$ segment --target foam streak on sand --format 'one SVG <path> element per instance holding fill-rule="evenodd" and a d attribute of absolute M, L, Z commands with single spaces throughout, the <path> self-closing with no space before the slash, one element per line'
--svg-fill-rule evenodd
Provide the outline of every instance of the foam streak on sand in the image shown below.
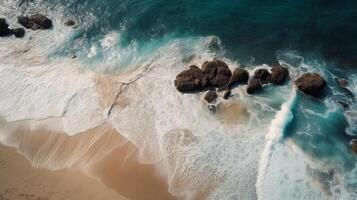
<path fill-rule="evenodd" d="M 269 165 L 270 159 L 274 152 L 274 148 L 276 144 L 280 143 L 284 135 L 285 130 L 288 125 L 293 119 L 293 114 L 292 110 L 296 103 L 297 99 L 296 89 L 294 88 L 291 96 L 288 101 L 283 104 L 280 111 L 278 111 L 271 123 L 269 130 L 266 136 L 266 144 L 262 153 L 261 158 L 259 162 L 257 182 L 256 187 L 258 199 L 262 199 L 262 190 L 264 186 L 265 173 Z"/>

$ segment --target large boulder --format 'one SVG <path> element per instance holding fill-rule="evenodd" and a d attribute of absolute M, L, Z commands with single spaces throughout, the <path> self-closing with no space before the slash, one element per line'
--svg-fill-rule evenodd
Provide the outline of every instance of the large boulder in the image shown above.
<path fill-rule="evenodd" d="M 218 96 L 216 92 L 214 91 L 208 91 L 205 96 L 204 98 L 208 103 L 212 103 L 215 102 Z"/>
<path fill-rule="evenodd" d="M 6 19 L 2 18 L 0 18 L 0 37 L 7 36 L 11 35 L 11 30 L 9 29 L 9 25 L 7 24 Z"/>
<path fill-rule="evenodd" d="M 249 79 L 249 74 L 247 70 L 239 68 L 236 68 L 233 72 L 233 73 L 230 80 L 229 85 L 230 86 L 240 83 L 243 84 L 247 84 L 247 83 Z"/>
<path fill-rule="evenodd" d="M 30 29 L 36 30 L 39 29 L 48 29 L 52 28 L 53 25 L 51 20 L 45 16 L 40 14 L 35 14 L 28 17 L 29 16 L 19 16 L 18 19 L 18 23 L 25 27 L 25 28 Z"/>
<path fill-rule="evenodd" d="M 16 35 L 14 36 L 18 38 L 23 38 L 25 34 L 25 30 L 22 28 L 16 28 L 11 30 L 12 34 Z"/>
<path fill-rule="evenodd" d="M 252 78 L 249 82 L 247 88 L 247 93 L 250 94 L 254 94 L 254 93 L 262 88 L 262 86 L 260 82 L 257 78 Z"/>
<path fill-rule="evenodd" d="M 299 90 L 307 94 L 311 95 L 315 97 L 319 97 L 326 84 L 326 83 L 325 79 L 318 74 L 316 73 L 306 73 L 302 75 L 297 79 L 295 80 L 295 84 Z"/>
<path fill-rule="evenodd" d="M 271 83 L 276 85 L 280 85 L 284 84 L 288 77 L 289 77 L 289 73 L 287 68 L 279 65 L 278 66 L 274 66 L 271 70 L 271 74 L 270 81 Z"/>
<path fill-rule="evenodd" d="M 267 69 L 257 69 L 256 71 L 255 69 L 254 76 L 255 78 L 260 80 L 261 84 L 266 84 L 270 82 L 271 75 Z"/>
<path fill-rule="evenodd" d="M 350 146 L 352 151 L 356 154 L 357 154 L 357 139 L 353 139 L 352 141 L 351 139 Z"/>
<path fill-rule="evenodd" d="M 212 60 L 214 61 L 208 61 L 204 62 L 201 68 L 203 72 L 207 74 L 207 75 L 209 86 L 216 87 L 221 87 L 226 86 L 229 82 L 232 74 L 226 63 L 222 62 L 224 61 L 216 60 Z"/>
<path fill-rule="evenodd" d="M 206 76 L 206 75 L 201 69 L 196 66 L 192 65 L 189 69 L 182 72 L 177 75 L 175 80 L 174 83 L 177 89 L 181 92 L 192 92 L 204 89 L 207 86 L 208 82 Z"/>

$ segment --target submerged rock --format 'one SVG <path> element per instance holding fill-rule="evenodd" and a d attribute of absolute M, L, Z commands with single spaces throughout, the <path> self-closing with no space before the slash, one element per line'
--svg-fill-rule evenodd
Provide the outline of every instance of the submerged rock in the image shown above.
<path fill-rule="evenodd" d="M 19 38 L 23 38 L 25 34 L 25 30 L 22 28 L 15 28 L 17 29 L 13 29 L 11 30 L 12 34 L 14 34 L 15 37 Z"/>
<path fill-rule="evenodd" d="M 351 139 L 350 146 L 352 151 L 356 154 L 357 154 L 357 139 L 353 139 L 352 141 Z"/>
<path fill-rule="evenodd" d="M 316 73 L 305 73 L 297 79 L 295 80 L 295 84 L 299 90 L 307 94 L 311 95 L 315 97 L 319 97 L 326 84 L 326 83 L 325 79 L 318 74 Z"/>
<path fill-rule="evenodd" d="M 254 73 L 254 77 L 257 79 L 259 79 L 261 84 L 266 84 L 270 82 L 271 75 L 267 69 L 257 69 Z"/>
<path fill-rule="evenodd" d="M 18 19 L 18 23 L 25 27 L 25 28 L 34 30 L 43 29 L 48 29 L 52 28 L 53 25 L 51 20 L 45 16 L 40 14 L 35 14 L 28 17 L 29 16 L 19 16 Z"/>
<path fill-rule="evenodd" d="M 289 76 L 289 72 L 287 68 L 279 65 L 280 66 L 276 66 L 271 69 L 271 74 L 270 81 L 271 83 L 276 85 L 280 85 L 284 84 L 287 79 Z"/>
<path fill-rule="evenodd" d="M 247 91 L 248 94 L 254 94 L 254 93 L 262 88 L 262 86 L 260 82 L 257 78 L 252 78 L 249 82 L 248 84 Z"/>
<path fill-rule="evenodd" d="M 230 80 L 229 85 L 230 86 L 240 83 L 243 84 L 247 84 L 247 83 L 249 79 L 249 74 L 247 70 L 239 68 L 236 68 L 233 72 L 233 73 Z"/>
<path fill-rule="evenodd" d="M 208 91 L 205 96 L 204 98 L 208 103 L 212 103 L 215 102 L 218 96 L 216 92 L 214 91 Z"/>
<path fill-rule="evenodd" d="M 64 25 L 69 26 L 74 26 L 76 24 L 75 21 L 74 21 L 70 19 L 66 20 L 64 23 Z"/>
<path fill-rule="evenodd" d="M 192 92 L 203 89 L 207 86 L 208 82 L 206 78 L 206 74 L 199 68 L 196 66 L 192 65 L 189 69 L 182 72 L 177 75 L 175 80 L 174 83 L 177 89 L 181 92 Z"/>
<path fill-rule="evenodd" d="M 0 37 L 7 36 L 11 35 L 11 30 L 9 29 L 9 25 L 7 23 L 5 18 L 0 18 Z"/>
<path fill-rule="evenodd" d="M 228 84 L 232 75 L 232 74 L 226 63 L 222 61 L 218 60 L 215 60 L 211 61 L 207 61 L 204 63 L 203 64 L 201 68 L 204 73 L 207 74 L 207 78 L 208 80 L 209 86 L 216 87 L 222 87 Z"/>

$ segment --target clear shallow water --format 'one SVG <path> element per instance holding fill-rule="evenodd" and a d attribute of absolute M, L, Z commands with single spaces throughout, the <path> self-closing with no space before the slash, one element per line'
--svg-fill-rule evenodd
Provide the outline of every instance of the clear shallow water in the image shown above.
<path fill-rule="evenodd" d="M 204 193 L 208 199 L 356 199 L 357 191 L 356 165 L 357 159 L 348 148 L 349 141 L 357 135 L 357 110 L 354 98 L 339 87 L 333 78 L 342 77 L 349 81 L 348 89 L 355 95 L 357 91 L 357 72 L 353 65 L 345 68 L 344 63 L 352 64 L 356 54 L 356 18 L 357 14 L 355 2 L 321 1 L 271 1 L 267 2 L 251 1 L 224 2 L 220 1 L 182 1 L 178 2 L 160 1 L 31 1 L 17 2 L 9 0 L 1 2 L 0 11 L 13 23 L 19 14 L 40 11 L 49 15 L 54 21 L 54 31 L 29 32 L 24 40 L 1 39 L 0 55 L 3 59 L 0 72 L 2 93 L 0 115 L 7 121 L 32 120 L 60 118 L 68 134 L 72 135 L 107 122 L 126 138 L 139 148 L 140 159 L 142 163 L 164 162 L 170 192 L 174 195 L 182 195 L 189 199 L 195 199 L 195 192 Z M 201 99 L 203 95 L 183 95 L 177 92 L 172 83 L 176 75 L 190 64 L 199 64 L 216 57 L 223 59 L 232 69 L 243 63 L 252 74 L 256 67 L 269 67 L 261 63 L 270 64 L 277 61 L 288 65 L 292 81 L 303 72 L 311 71 L 319 73 L 325 77 L 328 83 L 324 99 L 317 100 L 295 91 L 291 82 L 281 87 L 266 86 L 260 95 L 250 96 L 246 94 L 243 87 L 235 88 L 231 102 L 237 102 L 243 107 L 235 112 L 238 117 L 232 121 L 210 114 Z M 107 109 L 102 110 L 96 101 L 96 84 L 92 80 L 92 72 L 119 75 L 135 70 L 138 80 L 123 88 L 121 96 L 129 102 L 124 108 L 115 107 L 107 119 Z M 67 18 L 72 18 L 79 22 L 76 29 L 65 27 L 62 22 Z M 337 99 L 350 103 L 350 109 L 344 111 L 337 103 Z M 5 130 L 1 141 L 7 141 Z M 133 79 L 119 80 L 127 84 Z M 79 57 L 75 60 L 69 59 L 74 55 Z M 83 67 L 91 71 L 80 72 Z"/>

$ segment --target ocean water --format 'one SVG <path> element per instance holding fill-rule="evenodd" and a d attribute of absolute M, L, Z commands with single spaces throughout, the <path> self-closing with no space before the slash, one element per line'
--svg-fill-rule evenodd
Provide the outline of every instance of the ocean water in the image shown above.
<path fill-rule="evenodd" d="M 38 31 L 28 31 L 24 39 L 0 38 L 0 142 L 15 147 L 26 156 L 30 151 L 12 138 L 13 130 L 2 124 L 25 123 L 32 129 L 44 126 L 52 130 L 58 130 L 72 136 L 103 125 L 108 124 L 138 148 L 140 161 L 144 164 L 162 163 L 165 176 L 171 194 L 181 199 L 259 199 L 263 200 L 296 199 L 357 199 L 357 156 L 350 151 L 349 142 L 357 136 L 357 105 L 354 97 L 357 93 L 357 1 L 313 0 L 279 0 L 261 1 L 253 0 L 223 1 L 211 0 L 207 1 L 119 0 L 1 0 L 0 13 L 12 26 L 16 26 L 17 15 L 41 12 L 53 19 L 54 26 L 52 30 Z M 201 65 L 205 60 L 222 59 L 231 69 L 243 65 L 252 75 L 255 68 L 266 68 L 277 62 L 289 66 L 290 80 L 283 86 L 266 86 L 261 93 L 253 96 L 246 94 L 244 86 L 234 88 L 232 97 L 227 101 L 220 98 L 222 112 L 214 114 L 209 112 L 201 94 L 181 94 L 175 89 L 173 81 L 178 73 L 192 64 Z M 316 72 L 324 76 L 328 83 L 322 99 L 316 99 L 302 94 L 294 88 L 292 81 L 305 72 Z M 57 150 L 45 156 L 28 157 L 34 166 L 55 169 L 70 167 L 79 158 L 54 156 Z M 349 81 L 348 92 L 339 86 L 334 78 L 343 78 Z M 73 19 L 78 23 L 74 29 L 63 24 L 66 19 Z M 338 101 L 349 103 L 349 109 L 342 109 Z M 85 151 L 90 142 L 78 149 Z M 69 160 L 59 163 L 58 159 Z"/>

